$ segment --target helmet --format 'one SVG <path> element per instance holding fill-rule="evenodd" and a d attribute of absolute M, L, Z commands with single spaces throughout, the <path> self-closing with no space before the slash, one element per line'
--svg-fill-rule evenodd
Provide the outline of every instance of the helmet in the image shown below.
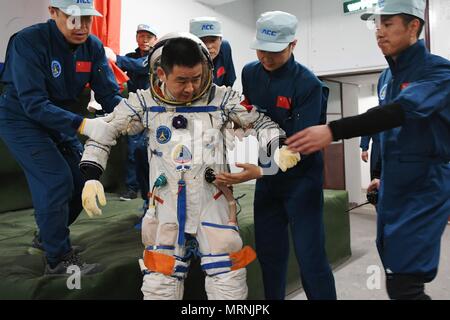
<path fill-rule="evenodd" d="M 205 58 L 206 63 L 204 64 L 203 79 L 200 92 L 197 96 L 192 99 L 191 103 L 203 97 L 208 91 L 212 85 L 214 65 L 208 50 L 207 48 L 201 39 L 190 33 L 186 32 L 173 32 L 161 37 L 154 47 L 148 58 L 150 69 L 150 73 L 151 91 L 154 98 L 168 104 L 175 105 L 186 104 L 186 102 L 177 102 L 168 100 L 162 96 L 160 91 L 158 88 L 160 81 L 157 75 L 157 69 L 161 62 L 161 57 L 164 46 L 170 39 L 183 38 L 191 40 L 198 45 Z"/>

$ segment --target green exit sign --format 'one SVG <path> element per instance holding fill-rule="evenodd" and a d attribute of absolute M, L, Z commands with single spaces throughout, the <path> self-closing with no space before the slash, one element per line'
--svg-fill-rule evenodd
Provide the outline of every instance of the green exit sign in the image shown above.
<path fill-rule="evenodd" d="M 358 12 L 363 11 L 367 9 L 373 8 L 378 2 L 378 0 L 344 0 L 343 4 L 344 14 L 349 14 Z"/>

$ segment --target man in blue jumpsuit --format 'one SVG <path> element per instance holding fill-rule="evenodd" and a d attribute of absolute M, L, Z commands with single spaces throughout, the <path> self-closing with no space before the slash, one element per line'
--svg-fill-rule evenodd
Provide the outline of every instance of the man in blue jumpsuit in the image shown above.
<path fill-rule="evenodd" d="M 117 56 L 117 63 L 118 67 L 125 71 L 130 79 L 127 83 L 128 92 L 136 93 L 138 89 L 145 90 L 149 88 L 150 82 L 148 64 L 146 60 L 157 40 L 157 35 L 155 30 L 150 26 L 146 24 L 139 24 L 137 29 L 136 40 L 138 44 L 138 48 L 134 52 L 128 53 L 125 57 L 121 56 Z M 126 183 L 128 191 L 119 198 L 124 201 L 136 198 L 138 189 L 140 189 L 142 198 L 144 199 L 144 208 L 148 200 L 149 185 L 148 178 L 148 164 L 146 136 L 144 133 L 127 137 L 128 142 L 127 171 Z"/>
<path fill-rule="evenodd" d="M 380 132 L 381 156 L 381 179 L 372 181 L 368 191 L 378 189 L 379 195 L 378 206 L 377 246 L 386 274 L 386 287 L 390 299 L 429 299 L 424 290 L 424 284 L 433 280 L 437 274 L 441 240 L 450 212 L 450 61 L 429 53 L 423 40 L 418 40 L 424 24 L 426 0 L 384 0 L 373 13 L 363 14 L 362 20 L 375 19 L 377 26 L 376 34 L 379 47 L 389 63 L 389 68 L 382 73 L 378 83 L 379 107 L 373 108 L 364 114 L 332 122 L 328 125 L 309 128 L 288 139 L 289 148 L 304 153 L 314 152 L 335 140 Z"/>
<path fill-rule="evenodd" d="M 222 27 L 220 21 L 213 17 L 199 17 L 190 20 L 190 32 L 200 38 L 206 45 L 213 60 L 214 66 L 214 77 L 213 82 L 219 86 L 223 86 L 232 87 L 236 79 L 231 47 L 228 41 L 223 40 Z"/>
<path fill-rule="evenodd" d="M 256 252 L 262 268 L 265 293 L 266 299 L 285 299 L 286 283 L 289 249 L 288 226 L 291 231 L 297 259 L 300 266 L 302 282 L 308 299 L 336 299 L 334 278 L 326 256 L 323 217 L 323 160 L 321 151 L 303 158 L 298 165 L 286 172 L 280 172 L 272 176 L 264 176 L 257 180 L 254 205 Z M 285 12 L 275 11 L 262 14 L 257 23 L 256 39 L 251 48 L 256 49 L 259 61 L 250 63 L 245 66 L 242 73 L 243 92 L 247 103 L 257 106 L 259 111 L 265 113 L 283 129 L 288 136 L 307 127 L 325 123 L 328 94 L 329 89 L 310 71 L 294 60 L 293 51 L 296 44 L 295 36 L 298 22 L 296 17 Z M 238 165 L 244 168 L 243 172 L 236 174 L 224 174 L 216 178 L 226 183 L 238 183 L 248 179 L 258 177 L 255 165 Z M 238 179 L 246 175 L 247 179 Z M 231 178 L 221 180 L 223 176 Z"/>
<path fill-rule="evenodd" d="M 377 162 L 379 158 L 380 152 L 380 146 L 379 137 L 378 133 L 373 135 L 369 135 L 361 137 L 360 145 L 361 151 L 362 149 L 361 156 L 362 161 L 367 162 L 369 158 L 369 148 L 370 142 L 372 139 L 372 143 L 370 155 L 370 176 L 372 181 L 375 177 L 374 173 L 376 169 Z"/>
<path fill-rule="evenodd" d="M 78 97 L 88 82 L 95 91 L 96 98 L 109 113 L 122 99 L 113 75 L 108 65 L 103 47 L 100 41 L 89 34 L 93 16 L 99 16 L 92 3 L 79 3 L 75 0 L 51 0 L 49 10 L 52 20 L 26 28 L 11 37 L 7 51 L 4 71 L 0 80 L 4 83 L 4 92 L 0 99 L 0 136 L 24 171 L 31 191 L 37 224 L 40 231 L 40 240 L 45 251 L 47 263 L 45 273 L 50 274 L 65 274 L 68 265 L 78 265 L 83 274 L 98 272 L 99 268 L 98 264 L 87 264 L 81 261 L 77 252 L 72 249 L 69 237 L 69 226 L 75 221 L 82 209 L 81 200 L 81 193 L 84 181 L 78 166 L 83 149 L 76 136 L 77 131 L 94 139 L 101 139 L 109 125 L 100 118 L 85 119 L 73 111 L 79 109 Z M 110 145 L 116 143 L 110 136 L 105 142 Z"/>

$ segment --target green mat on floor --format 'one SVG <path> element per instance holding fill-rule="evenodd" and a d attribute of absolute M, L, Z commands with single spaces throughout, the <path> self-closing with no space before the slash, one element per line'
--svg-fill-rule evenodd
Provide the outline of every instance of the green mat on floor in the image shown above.
<path fill-rule="evenodd" d="M 0 299 L 142 299 L 141 288 L 142 277 L 137 260 L 142 254 L 143 247 L 140 241 L 140 232 L 133 227 L 141 214 L 138 210 L 142 203 L 141 199 L 128 202 L 120 202 L 116 195 L 109 195 L 108 204 L 104 209 L 102 217 L 89 220 L 84 212 L 71 228 L 72 243 L 86 248 L 82 253 L 82 258 L 88 262 L 100 262 L 105 269 L 101 274 L 81 277 L 81 289 L 70 290 L 67 286 L 67 277 L 43 276 L 44 264 L 43 257 L 31 255 L 27 252 L 35 230 L 33 210 L 9 212 L 0 215 Z M 347 193 L 343 191 L 325 191 L 325 219 L 327 239 L 327 251 L 330 262 L 336 265 L 350 256 L 350 245 L 348 216 L 345 212 L 347 205 Z M 235 188 L 235 195 L 247 194 L 241 201 L 242 211 L 238 218 L 244 243 L 254 247 L 254 239 L 252 206 L 253 200 L 253 185 L 242 185 Z M 191 271 L 186 282 L 185 299 L 200 299 L 205 297 L 203 286 L 203 274 L 196 263 Z M 263 291 L 260 268 L 257 262 L 253 262 L 248 268 L 249 299 L 263 299 Z M 300 289 L 298 269 L 291 249 L 287 293 Z"/>

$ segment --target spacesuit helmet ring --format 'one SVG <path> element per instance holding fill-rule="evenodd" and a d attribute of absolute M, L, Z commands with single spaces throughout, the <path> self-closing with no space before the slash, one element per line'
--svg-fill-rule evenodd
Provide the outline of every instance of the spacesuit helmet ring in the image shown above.
<path fill-rule="evenodd" d="M 166 35 L 159 39 L 148 58 L 150 70 L 150 76 L 151 92 L 154 98 L 164 103 L 171 105 L 188 105 L 200 99 L 208 93 L 213 81 L 213 75 L 214 65 L 208 50 L 201 39 L 190 33 L 186 32 L 173 32 Z M 197 93 L 193 96 L 192 100 L 188 102 L 185 101 L 181 102 L 171 100 L 164 96 L 160 90 L 161 80 L 158 76 L 157 70 L 160 65 L 161 67 L 161 59 L 164 47 L 169 41 L 178 38 L 182 38 L 190 40 L 197 44 L 204 58 L 202 80 L 200 88 Z"/>

